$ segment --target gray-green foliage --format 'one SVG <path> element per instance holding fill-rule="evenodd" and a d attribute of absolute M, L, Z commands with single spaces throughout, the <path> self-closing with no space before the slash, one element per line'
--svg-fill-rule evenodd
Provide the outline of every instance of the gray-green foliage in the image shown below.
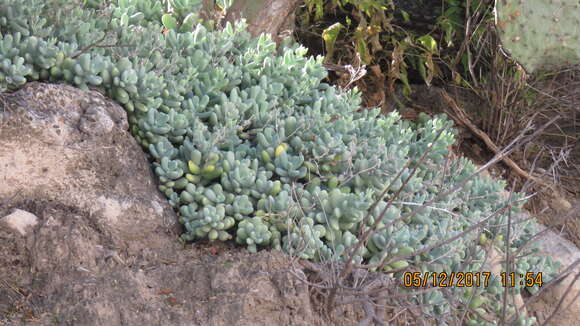
<path fill-rule="evenodd" d="M 64 1 L 11 0 L 0 8 L 0 91 L 13 90 L 32 80 L 64 81 L 82 88 L 97 87 L 127 109 L 132 134 L 150 155 L 163 192 L 178 212 L 180 221 L 185 227 L 184 240 L 234 240 L 254 251 L 261 247 L 272 247 L 312 260 L 345 259 L 346 249 L 356 244 L 362 227 L 373 225 L 393 195 L 410 175 L 412 167 L 419 165 L 418 169 L 386 212 L 370 240 L 355 255 L 355 261 L 377 262 L 383 259 L 411 253 L 449 238 L 503 207 L 507 200 L 499 195 L 505 184 L 483 177 L 475 178 L 461 191 L 438 201 L 420 213 L 404 219 L 399 217 L 454 186 L 476 170 L 468 159 L 448 160 L 448 149 L 455 139 L 450 124 L 442 117 L 421 120 L 416 125 L 401 120 L 397 112 L 382 116 L 377 109 L 359 111 L 360 97 L 356 91 L 343 92 L 320 81 L 326 76 L 321 60 L 307 57 L 305 48 L 294 46 L 278 50 L 268 37 L 251 38 L 243 22 L 217 30 L 198 22 L 194 10 L 200 1 L 182 0 L 172 14 L 154 0 L 85 1 L 85 7 Z M 467 250 L 480 235 L 472 233 L 453 242 L 408 259 L 392 263 L 387 270 L 413 264 L 426 272 L 479 271 L 482 267 L 484 249 L 478 246 L 475 260 L 466 263 Z M 424 309 L 444 323 L 449 304 L 439 291 L 417 297 L 418 302 L 432 304 Z M 504 234 L 507 218 L 504 212 L 489 220 L 484 230 L 492 238 Z M 530 261 L 533 257 L 519 260 L 520 268 L 538 271 L 541 263 L 548 273 L 551 269 L 547 263 Z M 500 292 L 496 286 L 482 290 L 490 302 L 497 302 Z M 163 15 L 172 15 L 180 25 L 165 31 Z M 522 224 L 513 245 L 517 246 L 531 232 Z M 383 199 L 376 198 L 389 182 L 394 185 Z M 377 199 L 378 204 L 365 222 L 366 213 Z M 485 309 L 497 312 L 497 307 L 485 304 Z M 418 159 L 431 147 L 424 161 Z M 454 288 L 460 295 L 466 289 Z"/>
<path fill-rule="evenodd" d="M 496 23 L 503 46 L 529 73 L 539 69 L 548 69 L 580 63 L 580 12 L 580 2 L 576 0 L 559 0 L 555 1 L 535 0 L 501 0 L 496 2 Z"/>

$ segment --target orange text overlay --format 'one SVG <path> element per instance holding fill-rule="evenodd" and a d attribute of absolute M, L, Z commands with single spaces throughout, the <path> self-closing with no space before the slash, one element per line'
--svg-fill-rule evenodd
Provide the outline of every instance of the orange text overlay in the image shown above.
<path fill-rule="evenodd" d="M 416 287 L 414 288 L 423 287 L 478 287 L 482 286 L 487 287 L 492 276 L 491 272 L 465 272 L 449 273 L 441 272 L 443 273 L 429 272 L 405 272 L 403 275 L 403 285 L 406 287 Z"/>
<path fill-rule="evenodd" d="M 493 274 L 490 272 L 454 272 L 450 273 L 422 272 L 405 272 L 403 275 L 403 286 L 416 288 L 423 287 L 478 287 L 482 286 L 487 287 Z M 502 272 L 500 275 L 501 285 L 504 287 L 514 287 L 518 284 L 522 286 L 527 286 L 531 287 L 537 285 L 541 287 L 543 284 L 542 277 L 542 273 L 532 273 L 518 274 L 513 272 L 509 273 Z"/>

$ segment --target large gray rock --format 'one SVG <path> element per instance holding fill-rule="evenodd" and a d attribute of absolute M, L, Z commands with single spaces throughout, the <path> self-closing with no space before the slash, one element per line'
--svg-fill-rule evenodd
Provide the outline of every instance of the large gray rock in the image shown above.
<path fill-rule="evenodd" d="M 0 94 L 0 218 L 20 208 L 37 217 L 36 224 L 30 220 L 23 229 L 16 225 L 14 215 L 9 218 L 11 227 L 0 229 L 0 325 L 131 325 L 309 325 L 324 324 L 311 309 L 307 286 L 288 275 L 288 259 L 279 253 L 263 253 L 256 255 L 222 244 L 185 246 L 178 241 L 179 229 L 176 216 L 164 197 L 157 190 L 148 161 L 135 140 L 129 135 L 126 115 L 121 107 L 96 92 L 85 92 L 69 86 L 31 83 L 13 94 Z M 209 254 L 208 245 L 213 249 L 222 248 L 217 255 Z"/>

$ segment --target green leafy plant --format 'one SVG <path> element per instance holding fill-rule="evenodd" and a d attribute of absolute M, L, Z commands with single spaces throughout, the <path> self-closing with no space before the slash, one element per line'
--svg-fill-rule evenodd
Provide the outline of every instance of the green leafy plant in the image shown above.
<path fill-rule="evenodd" d="M 317 1 L 306 1 L 307 6 L 299 21 L 309 25 L 312 18 L 316 21 L 325 44 L 326 62 L 347 61 L 378 67 L 385 73 L 389 92 L 394 93 L 394 82 L 402 82 L 405 95 L 409 95 L 411 91 L 409 79 L 411 75 L 416 80 L 418 76 L 426 85 L 431 85 L 435 79 L 452 80 L 467 87 L 469 71 L 467 56 L 471 53 L 464 50 L 457 59 L 456 55 L 463 46 L 466 23 L 466 12 L 492 18 L 491 12 L 492 4 L 483 0 L 468 1 L 447 0 L 436 6 L 429 2 L 430 7 L 422 8 L 415 7 L 420 1 L 395 2 L 389 1 L 354 0 L 346 1 L 337 0 Z M 478 23 L 475 33 L 482 33 L 486 26 Z M 335 44 L 341 44 L 340 54 L 335 51 Z M 470 9 L 465 8 L 469 3 Z"/>

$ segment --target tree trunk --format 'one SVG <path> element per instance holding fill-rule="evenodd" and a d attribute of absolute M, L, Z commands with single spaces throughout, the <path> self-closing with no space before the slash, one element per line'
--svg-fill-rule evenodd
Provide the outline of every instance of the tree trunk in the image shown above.
<path fill-rule="evenodd" d="M 278 44 L 283 39 L 290 35 L 294 28 L 294 22 L 295 18 L 294 13 L 300 2 L 299 0 L 235 0 L 231 8 L 228 9 L 225 19 L 227 21 L 232 22 L 241 18 L 245 18 L 249 25 L 248 31 L 253 35 L 257 36 L 263 33 L 268 33 L 272 35 L 272 39 Z"/>

